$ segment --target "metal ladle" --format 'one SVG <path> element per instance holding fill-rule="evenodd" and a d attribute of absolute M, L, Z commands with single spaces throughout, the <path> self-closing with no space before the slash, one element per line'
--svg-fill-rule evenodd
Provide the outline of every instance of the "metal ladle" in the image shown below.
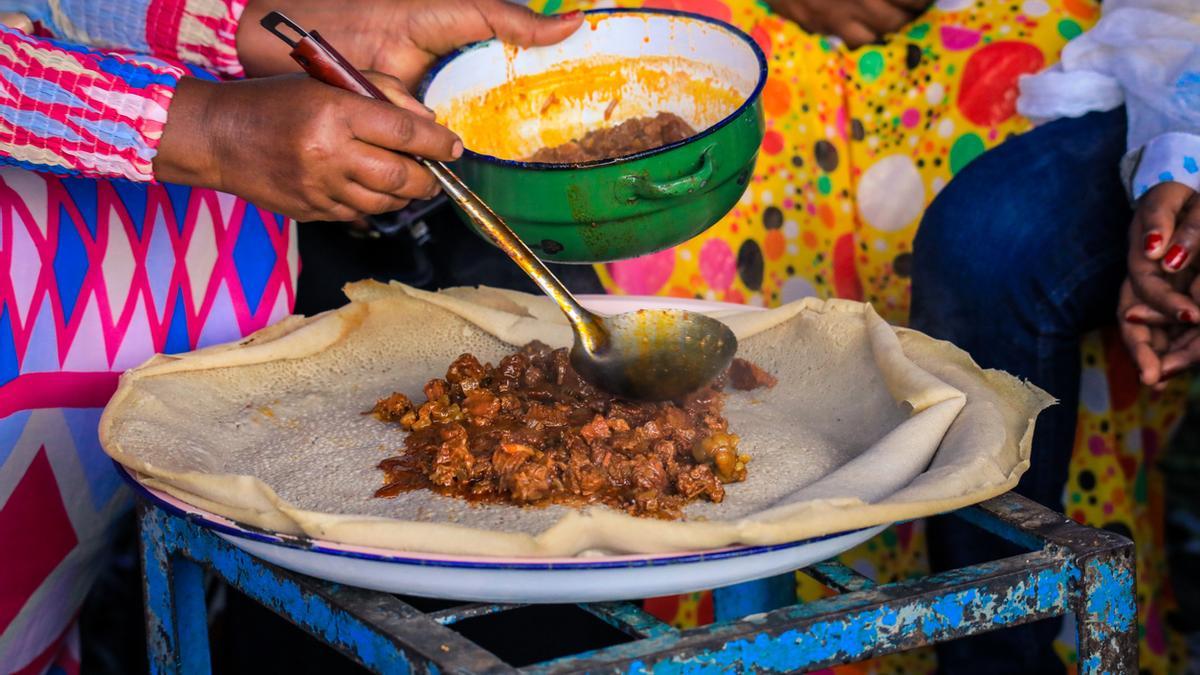
<path fill-rule="evenodd" d="M 450 198 L 555 302 L 568 318 L 575 336 L 570 355 L 571 364 L 582 377 L 596 387 L 622 397 L 638 400 L 671 400 L 701 389 L 728 368 L 737 350 L 737 338 L 725 324 L 706 316 L 682 310 L 645 309 L 603 318 L 586 310 L 505 222 L 442 162 L 412 157 L 434 175 Z M 291 55 L 309 75 L 325 83 L 383 101 L 389 99 L 323 39 L 316 31 L 307 32 L 278 12 L 270 12 L 260 23 L 292 47 Z M 283 33 L 281 25 L 296 33 L 295 37 Z"/>

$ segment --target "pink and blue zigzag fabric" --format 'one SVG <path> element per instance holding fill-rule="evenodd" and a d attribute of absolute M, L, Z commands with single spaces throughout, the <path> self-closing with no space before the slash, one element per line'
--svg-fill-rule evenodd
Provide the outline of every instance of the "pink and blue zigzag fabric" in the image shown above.
<path fill-rule="evenodd" d="M 135 3 L 147 9 L 144 43 L 163 58 L 100 51 L 0 28 L 0 165 L 0 216 L 0 503 L 0 668 L 0 672 L 78 672 L 78 635 L 71 629 L 79 606 L 101 564 L 111 526 L 130 504 L 96 436 L 96 423 L 122 372 L 158 352 L 178 352 L 239 338 L 287 315 L 293 306 L 298 265 L 294 224 L 225 193 L 152 183 L 151 162 L 177 80 L 185 74 L 215 78 L 196 64 L 235 76 L 240 69 L 219 62 L 232 53 L 240 2 L 94 2 L 113 7 Z M 141 44 L 78 19 L 70 27 L 48 26 L 48 30 L 90 31 L 97 39 L 135 48 Z M 60 9 L 83 11 L 93 0 L 59 0 Z M 165 44 L 190 62 L 174 61 Z"/>

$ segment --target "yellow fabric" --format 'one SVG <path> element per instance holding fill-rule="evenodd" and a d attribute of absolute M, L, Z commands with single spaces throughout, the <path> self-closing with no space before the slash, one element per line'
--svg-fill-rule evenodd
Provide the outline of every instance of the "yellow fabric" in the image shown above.
<path fill-rule="evenodd" d="M 531 7 L 547 12 L 611 5 L 669 8 L 706 14 L 732 23 L 753 36 L 768 54 L 771 74 L 763 95 L 768 130 L 752 182 L 740 204 L 710 231 L 668 252 L 598 267 L 603 283 L 613 293 L 675 295 L 773 306 L 808 294 L 869 301 L 887 320 L 904 324 L 909 310 L 911 245 L 923 209 L 959 168 L 1010 135 L 1025 132 L 1031 125 L 1015 114 L 1016 76 L 1053 64 L 1065 43 L 1091 26 L 1100 14 L 1097 0 L 942 0 L 884 45 L 847 51 L 772 14 L 759 0 L 620 0 L 616 2 L 533 0 Z M 1079 428 L 1067 489 L 1067 514 L 1092 526 L 1113 528 L 1136 538 L 1142 670 L 1153 674 L 1178 671 L 1183 642 L 1168 631 L 1163 617 L 1175 608 L 1165 572 L 1161 477 L 1152 469 L 1159 451 L 1181 413 L 1183 398 L 1179 388 L 1157 397 L 1141 389 L 1117 336 L 1094 334 L 1085 340 Z M 923 528 L 918 523 L 897 527 L 841 557 L 843 561 L 883 582 L 927 572 Z M 929 652 L 917 652 L 855 666 L 838 672 L 931 672 L 935 662 Z M 706 597 L 695 595 L 678 599 L 676 623 L 702 615 Z M 1067 621 L 1060 651 L 1070 664 L 1074 661 L 1073 622 Z M 801 579 L 797 588 L 804 599 L 821 594 L 820 586 Z"/>

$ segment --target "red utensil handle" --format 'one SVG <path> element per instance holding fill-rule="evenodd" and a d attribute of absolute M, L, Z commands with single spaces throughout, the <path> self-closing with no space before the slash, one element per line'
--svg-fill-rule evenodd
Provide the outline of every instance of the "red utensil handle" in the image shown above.
<path fill-rule="evenodd" d="M 453 201 L 553 299 L 567 315 L 586 344 L 593 350 L 600 349 L 607 339 L 607 335 L 596 317 L 582 307 L 566 288 L 489 206 L 442 162 L 409 155 L 433 174 Z M 282 14 L 272 11 L 261 20 L 262 25 L 292 47 L 291 55 L 311 77 L 330 85 L 383 101 L 388 98 L 344 58 L 315 31 L 305 31 Z"/>
<path fill-rule="evenodd" d="M 261 24 L 289 44 L 292 48 L 290 55 L 309 75 L 327 84 L 383 101 L 388 101 L 386 95 L 373 84 L 315 31 L 309 32 L 304 30 L 281 13 L 272 11 L 262 19 Z M 284 27 L 295 33 L 294 37 L 284 33 Z"/>

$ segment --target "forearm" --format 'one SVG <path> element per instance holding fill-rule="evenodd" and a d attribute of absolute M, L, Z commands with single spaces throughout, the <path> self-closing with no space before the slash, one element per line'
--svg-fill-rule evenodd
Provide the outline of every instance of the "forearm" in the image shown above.
<path fill-rule="evenodd" d="M 1153 138 L 1143 147 L 1132 150 L 1124 160 L 1122 169 L 1132 198 L 1136 201 L 1152 188 L 1164 182 L 1178 182 L 1200 193 L 1200 133 L 1170 132 Z"/>
<path fill-rule="evenodd" d="M 237 52 L 236 37 L 241 17 L 247 5 L 247 0 L 150 0 L 147 16 L 147 33 L 153 53 L 201 66 L 226 75 L 240 77 L 244 71 Z"/>
<path fill-rule="evenodd" d="M 153 181 L 152 164 L 182 70 L 163 63 L 144 61 L 33 37 L 17 31 L 0 27 L 0 90 L 0 163 L 16 165 L 39 171 L 139 181 Z"/>
<path fill-rule="evenodd" d="M 229 76 L 241 76 L 243 71 L 236 49 L 236 31 L 247 0 L 57 0 L 7 0 L 4 7 L 24 13 L 50 31 L 55 37 L 95 48 L 131 52 L 191 64 Z"/>
<path fill-rule="evenodd" d="M 1053 71 L 1022 80 L 1018 109 L 1027 116 L 1044 120 L 1125 106 L 1128 120 L 1127 153 L 1120 168 L 1131 198 L 1138 199 L 1156 185 L 1173 180 L 1194 189 L 1200 186 L 1200 176 L 1196 164 L 1200 157 L 1200 19 L 1191 0 L 1108 0 L 1104 5 L 1104 15 L 1093 28 L 1064 47 L 1060 64 Z"/>
<path fill-rule="evenodd" d="M 1179 5 L 1171 11 L 1163 10 L 1158 28 L 1149 35 L 1142 57 L 1122 64 L 1115 72 L 1126 92 L 1126 106 L 1131 125 L 1129 131 L 1129 152 L 1125 161 L 1131 196 L 1136 200 L 1153 186 L 1166 182 L 1179 183 L 1200 192 L 1200 55 L 1200 14 L 1185 15 Z"/>
<path fill-rule="evenodd" d="M 213 154 L 214 138 L 219 135 L 224 122 L 219 114 L 214 114 L 210 103 L 219 93 L 218 88 L 226 85 L 184 77 L 179 83 L 169 118 L 153 161 L 153 172 L 156 179 L 163 182 L 213 188 L 221 188 L 221 175 Z"/>

